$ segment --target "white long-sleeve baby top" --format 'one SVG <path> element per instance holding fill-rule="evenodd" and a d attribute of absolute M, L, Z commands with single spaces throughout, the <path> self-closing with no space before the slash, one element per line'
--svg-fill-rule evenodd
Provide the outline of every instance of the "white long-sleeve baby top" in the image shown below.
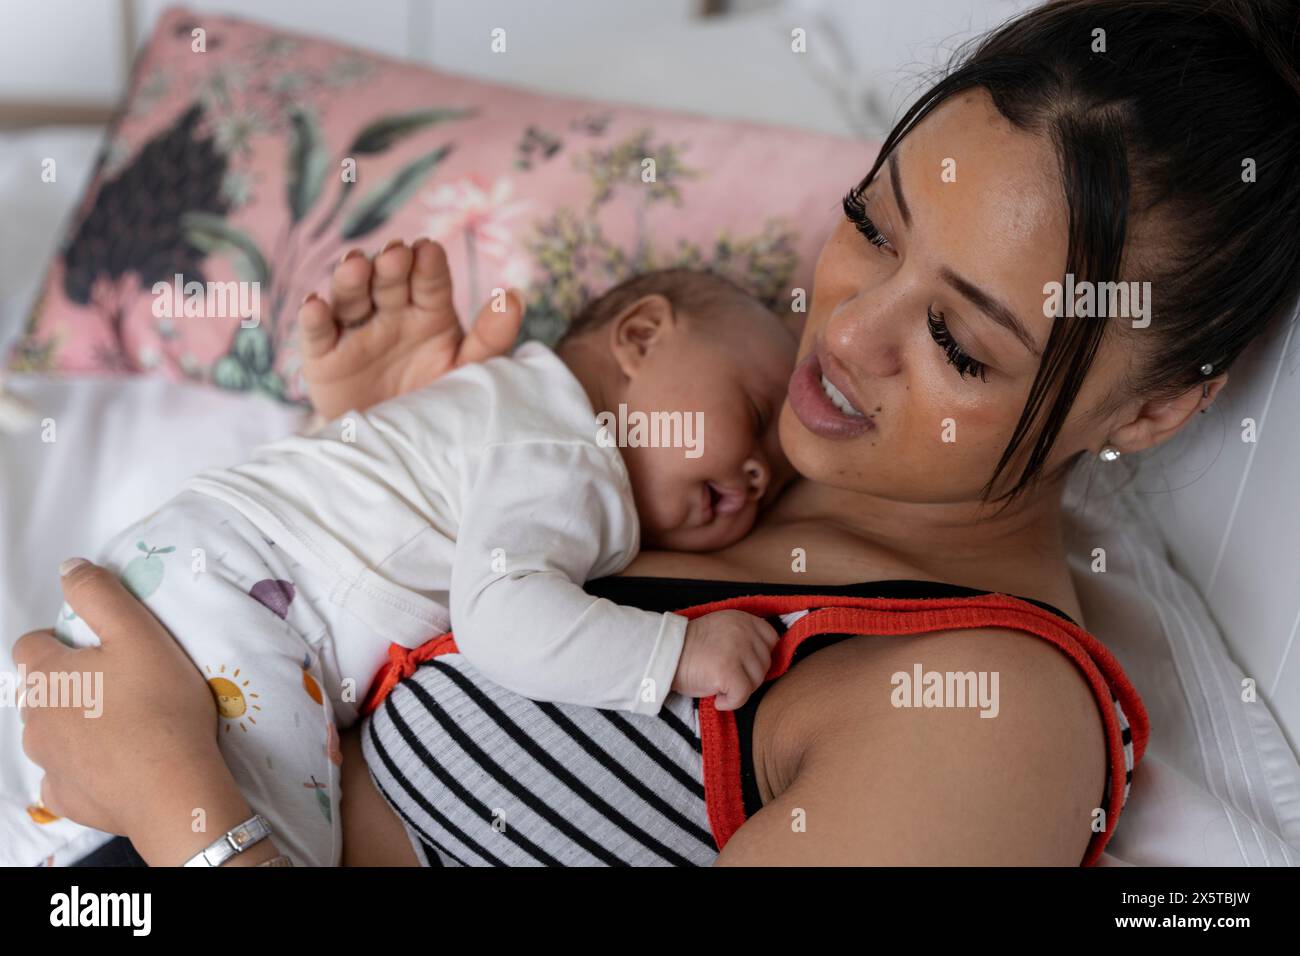
<path fill-rule="evenodd" d="M 462 367 L 427 386 L 370 409 L 346 414 L 314 436 L 295 436 L 262 448 L 244 465 L 202 473 L 187 486 L 222 500 L 246 516 L 307 572 L 329 578 L 331 600 L 355 612 L 358 635 L 331 635 L 335 641 L 379 639 L 413 647 L 451 626 L 460 651 L 489 679 L 532 699 L 656 714 L 671 687 L 685 636 L 686 618 L 623 607 L 584 592 L 582 582 L 623 570 L 638 552 L 640 533 L 627 469 L 618 449 L 599 442 L 595 412 L 582 386 L 552 350 L 530 342 L 510 356 Z"/>

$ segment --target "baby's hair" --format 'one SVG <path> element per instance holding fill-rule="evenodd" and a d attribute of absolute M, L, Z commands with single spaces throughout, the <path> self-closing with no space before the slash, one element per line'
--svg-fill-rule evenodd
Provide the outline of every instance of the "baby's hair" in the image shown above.
<path fill-rule="evenodd" d="M 733 281 L 715 272 L 685 268 L 670 268 L 638 274 L 619 283 L 591 301 L 572 319 L 561 341 L 566 342 L 603 327 L 639 298 L 655 294 L 663 295 L 677 312 L 684 312 L 703 320 L 722 306 L 743 303 L 753 307 L 766 309 L 759 300 Z"/>

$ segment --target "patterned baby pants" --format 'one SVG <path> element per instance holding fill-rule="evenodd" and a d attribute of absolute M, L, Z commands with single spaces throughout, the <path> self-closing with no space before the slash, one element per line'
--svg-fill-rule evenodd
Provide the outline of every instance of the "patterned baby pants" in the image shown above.
<path fill-rule="evenodd" d="M 128 590 L 143 601 L 182 646 L 207 681 L 217 705 L 220 749 L 251 807 L 268 820 L 278 847 L 300 866 L 336 866 L 341 858 L 339 729 L 354 722 L 370 681 L 386 658 L 390 634 L 378 633 L 329 598 L 339 584 L 320 568 L 298 564 L 236 510 L 209 496 L 186 491 L 109 542 L 98 562 L 118 573 Z M 88 626 L 65 605 L 55 631 L 66 642 L 83 647 L 100 643 Z M 194 808 L 195 829 L 203 823 L 201 808 Z M 208 834 L 213 841 L 225 830 Z"/>

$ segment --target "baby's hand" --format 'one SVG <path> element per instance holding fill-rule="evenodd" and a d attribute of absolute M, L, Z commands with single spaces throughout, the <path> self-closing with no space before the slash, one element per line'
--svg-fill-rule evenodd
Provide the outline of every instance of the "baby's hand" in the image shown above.
<path fill-rule="evenodd" d="M 504 311 L 495 311 L 492 300 L 484 306 L 468 333 L 463 332 L 453 304 L 452 281 L 443 246 L 425 238 L 409 247 L 397 240 L 389 243 L 373 260 L 354 249 L 333 270 L 329 302 L 312 293 L 304 301 L 298 316 L 303 378 L 315 409 L 328 421 L 352 409 L 361 410 L 425 385 L 458 366 L 510 353 L 519 332 L 524 313 L 523 298 L 515 291 L 503 298 Z"/>
<path fill-rule="evenodd" d="M 674 691 L 690 697 L 716 696 L 715 705 L 718 710 L 734 710 L 742 705 L 763 680 L 770 666 L 772 650 L 779 636 L 773 627 L 761 618 L 736 610 L 722 610 L 693 620 L 687 626 L 683 648 L 672 687 Z"/>

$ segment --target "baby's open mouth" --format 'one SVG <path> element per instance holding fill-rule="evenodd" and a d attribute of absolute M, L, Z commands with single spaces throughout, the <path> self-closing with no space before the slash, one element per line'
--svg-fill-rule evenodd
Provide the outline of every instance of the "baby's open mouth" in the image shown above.
<path fill-rule="evenodd" d="M 715 516 L 731 515 L 739 511 L 744 507 L 746 496 L 743 491 L 729 489 L 714 482 L 707 482 L 709 521 Z"/>

